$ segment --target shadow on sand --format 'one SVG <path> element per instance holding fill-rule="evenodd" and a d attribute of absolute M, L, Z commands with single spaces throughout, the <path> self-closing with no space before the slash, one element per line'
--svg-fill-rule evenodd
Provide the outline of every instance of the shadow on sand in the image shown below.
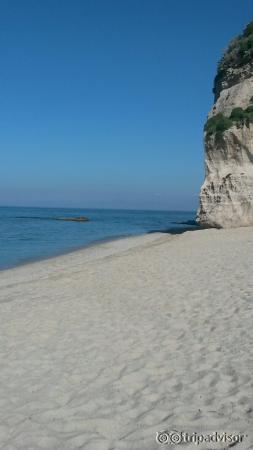
<path fill-rule="evenodd" d="M 201 226 L 194 220 L 188 220 L 190 221 L 180 222 L 171 222 L 176 225 L 178 226 L 172 226 L 166 229 L 154 230 L 150 231 L 149 234 L 158 232 L 162 233 L 175 234 L 181 234 L 188 231 L 191 231 L 202 230 L 206 228 Z"/>

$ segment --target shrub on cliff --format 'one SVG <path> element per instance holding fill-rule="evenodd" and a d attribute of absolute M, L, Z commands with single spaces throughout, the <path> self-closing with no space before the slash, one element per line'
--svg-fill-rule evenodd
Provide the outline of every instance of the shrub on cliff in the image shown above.
<path fill-rule="evenodd" d="M 253 105 L 249 106 L 248 109 L 247 107 L 245 111 L 246 117 L 246 124 L 248 125 L 249 123 L 253 123 Z"/>
<path fill-rule="evenodd" d="M 244 124 L 248 125 L 253 122 L 253 105 L 251 105 L 244 110 L 241 108 L 234 108 L 232 112 L 231 111 L 230 119 L 231 119 L 238 124 L 244 125 L 242 124 Z"/>
<path fill-rule="evenodd" d="M 226 69 L 239 67 L 251 61 L 253 57 L 253 21 L 247 25 L 242 34 L 232 40 L 220 61 L 218 65 L 218 70 L 217 77 L 221 75 L 221 72 L 224 72 Z"/>
<path fill-rule="evenodd" d="M 246 108 L 245 112 L 248 113 L 253 113 L 253 105 L 250 105 L 250 106 Z"/>
<path fill-rule="evenodd" d="M 234 108 L 231 113 L 230 118 L 231 120 L 236 121 L 242 121 L 245 115 L 245 114 L 244 110 L 240 107 L 236 107 L 238 108 Z"/>
<path fill-rule="evenodd" d="M 233 124 L 233 122 L 230 118 L 226 117 L 221 113 L 219 113 L 207 120 L 204 129 L 207 134 L 208 135 L 217 134 L 221 134 L 226 130 L 230 128 Z"/>
<path fill-rule="evenodd" d="M 251 123 L 253 123 L 253 105 L 251 105 L 244 110 L 240 107 L 237 107 L 232 110 L 230 117 L 226 117 L 221 113 L 219 113 L 207 120 L 204 129 L 207 135 L 207 136 L 216 135 L 222 135 L 224 131 L 225 131 L 234 125 L 241 126 L 246 125 L 247 127 Z"/>
<path fill-rule="evenodd" d="M 223 80 L 226 80 L 227 77 L 231 77 L 231 69 L 237 69 L 247 64 L 253 67 L 253 21 L 247 25 L 242 34 L 234 38 L 230 43 L 227 49 L 224 53 L 218 64 L 217 74 L 215 78 L 213 91 L 217 99 L 217 97 L 220 91 L 220 85 Z"/>
<path fill-rule="evenodd" d="M 243 35 L 247 37 L 251 35 L 253 35 L 253 21 L 249 23 L 244 30 Z"/>

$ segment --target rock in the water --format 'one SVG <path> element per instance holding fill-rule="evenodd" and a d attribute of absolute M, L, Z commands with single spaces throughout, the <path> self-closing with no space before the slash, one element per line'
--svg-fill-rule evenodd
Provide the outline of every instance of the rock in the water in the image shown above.
<path fill-rule="evenodd" d="M 84 216 L 81 216 L 77 217 L 61 217 L 56 219 L 56 220 L 69 221 L 80 222 L 84 222 L 89 221 L 89 218 Z"/>
<path fill-rule="evenodd" d="M 248 25 L 240 36 L 232 41 L 219 64 L 214 89 L 216 101 L 209 115 L 205 128 L 205 180 L 200 193 L 200 205 L 197 216 L 197 220 L 200 225 L 208 227 L 218 227 L 222 228 L 246 226 L 253 225 L 253 22 Z"/>

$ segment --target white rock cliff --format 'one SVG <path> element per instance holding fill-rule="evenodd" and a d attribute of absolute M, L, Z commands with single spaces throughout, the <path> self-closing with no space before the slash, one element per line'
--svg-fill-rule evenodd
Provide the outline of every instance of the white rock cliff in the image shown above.
<path fill-rule="evenodd" d="M 208 117 L 209 121 L 220 116 L 231 123 L 219 131 L 205 131 L 205 180 L 200 193 L 200 204 L 197 215 L 197 221 L 201 226 L 224 228 L 246 226 L 253 225 L 253 111 L 253 73 L 253 34 L 245 34 L 249 26 L 253 32 L 252 22 L 237 39 L 231 44 L 220 63 L 219 72 L 216 78 L 214 90 L 216 101 Z M 239 111 L 242 116 L 245 110 L 249 111 L 245 117 L 231 121 L 232 112 L 236 108 L 243 108 Z M 241 50 L 242 43 L 249 47 L 244 55 Z M 251 40 L 248 45 L 249 35 Z M 239 55 L 240 59 L 238 64 Z"/>

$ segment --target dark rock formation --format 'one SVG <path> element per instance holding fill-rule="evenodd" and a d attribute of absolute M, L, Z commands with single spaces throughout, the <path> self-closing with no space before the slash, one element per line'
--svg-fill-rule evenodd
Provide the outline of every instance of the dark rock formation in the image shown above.
<path fill-rule="evenodd" d="M 55 220 L 69 221 L 80 222 L 85 222 L 89 221 L 89 218 L 84 216 L 81 216 L 77 217 L 64 217 L 56 218 Z"/>

